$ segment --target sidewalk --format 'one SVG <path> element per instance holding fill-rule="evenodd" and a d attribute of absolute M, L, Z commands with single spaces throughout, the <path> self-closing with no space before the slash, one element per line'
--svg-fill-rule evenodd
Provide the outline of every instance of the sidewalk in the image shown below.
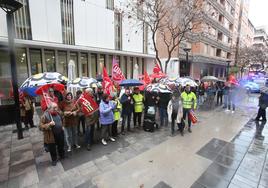
<path fill-rule="evenodd" d="M 256 113 L 256 100 L 252 100 L 249 105 L 241 105 L 241 108 L 235 114 L 225 113 L 219 107 L 213 111 L 199 112 L 198 117 L 199 121 L 198 125 L 193 128 L 193 133 L 183 136 L 169 137 L 170 133 L 170 128 L 164 128 L 152 133 L 145 132 L 141 130 L 137 130 L 133 133 L 121 137 L 114 143 L 110 143 L 105 147 L 99 144 L 95 144 L 91 151 L 87 151 L 83 148 L 71 152 L 68 158 L 58 163 L 56 167 L 52 167 L 50 163 L 50 155 L 43 150 L 43 138 L 42 133 L 36 128 L 24 132 L 25 139 L 21 140 L 17 140 L 17 134 L 11 134 L 16 125 L 11 125 L 0 128 L 0 187 L 78 187 L 140 187 L 142 184 L 145 187 L 153 187 L 159 183 L 171 187 L 190 187 L 192 184 L 197 185 L 202 185 L 198 179 L 213 162 L 195 153 L 212 139 L 212 143 L 219 143 L 218 139 L 222 140 L 226 142 L 232 140 L 239 131 L 250 119 L 250 117 Z M 263 131 L 263 135 L 268 134 L 266 126 Z M 233 180 L 232 184 L 236 185 L 236 182 L 238 175 Z M 254 132 L 254 127 L 251 127 L 251 131 Z M 34 121 L 38 121 L 37 115 Z M 267 143 L 265 139 L 263 143 Z"/>

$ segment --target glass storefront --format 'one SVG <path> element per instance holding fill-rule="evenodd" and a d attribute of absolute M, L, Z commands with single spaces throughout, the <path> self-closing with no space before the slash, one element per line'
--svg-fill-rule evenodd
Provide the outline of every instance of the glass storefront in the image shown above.
<path fill-rule="evenodd" d="M 80 76 L 79 75 L 79 70 L 78 61 L 78 57 L 76 52 L 71 52 L 70 55 L 70 60 L 73 60 L 75 64 L 75 66 L 76 72 L 75 70 L 76 74 L 76 77 Z"/>
<path fill-rule="evenodd" d="M 80 59 L 82 70 L 82 76 L 86 77 L 89 76 L 88 73 L 88 55 L 85 53 L 81 53 Z"/>
<path fill-rule="evenodd" d="M 62 74 L 67 77 L 67 52 L 61 51 L 59 51 L 58 54 L 58 68 L 57 72 L 61 73 Z"/>
<path fill-rule="evenodd" d="M 108 74 L 112 74 L 112 69 L 113 63 L 112 65 L 113 61 L 113 56 L 111 55 L 109 55 L 109 62 L 106 64 L 107 68 Z"/>
<path fill-rule="evenodd" d="M 31 69 L 31 73 L 32 75 L 37 74 L 42 72 L 42 65 L 41 50 L 35 49 L 30 49 L 30 55 Z"/>
<path fill-rule="evenodd" d="M 97 72 L 98 71 L 97 68 L 97 54 L 91 54 L 90 69 L 91 73 L 91 77 L 96 78 Z"/>
<path fill-rule="evenodd" d="M 134 62 L 134 58 L 132 57 L 130 57 L 129 67 L 130 73 L 130 78 L 133 78 Z"/>
<path fill-rule="evenodd" d="M 51 50 L 45 50 L 44 55 L 45 53 L 45 58 L 46 68 L 47 72 L 56 72 L 56 68 L 55 57 L 55 52 Z"/>
<path fill-rule="evenodd" d="M 105 67 L 106 67 L 105 55 L 103 54 L 101 54 L 99 58 L 99 61 L 98 66 L 100 67 L 99 72 L 101 75 L 102 73 L 102 68 Z"/>
<path fill-rule="evenodd" d="M 29 74 L 28 73 L 27 64 L 27 60 L 26 49 L 16 49 L 16 58 L 17 68 L 17 72 L 18 86 L 20 87 L 23 82 L 27 79 Z"/>
<path fill-rule="evenodd" d="M 0 49 L 0 88 L 0 105 L 5 105 L 14 104 L 14 102 L 12 92 L 12 88 L 11 73 L 11 69 L 9 55 L 8 51 L 2 50 Z"/>

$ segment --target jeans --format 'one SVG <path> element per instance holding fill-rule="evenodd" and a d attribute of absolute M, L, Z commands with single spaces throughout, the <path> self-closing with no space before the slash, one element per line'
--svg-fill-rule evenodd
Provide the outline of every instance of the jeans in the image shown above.
<path fill-rule="evenodd" d="M 198 102 L 199 105 L 203 105 L 205 97 L 203 96 L 205 95 L 199 95 Z"/>
<path fill-rule="evenodd" d="M 220 95 L 218 92 L 217 97 L 217 105 L 222 105 L 223 94 L 220 93 Z"/>
<path fill-rule="evenodd" d="M 235 106 L 234 99 L 233 99 L 230 97 L 228 97 L 228 110 L 229 110 L 233 109 L 231 110 L 235 111 Z"/>
<path fill-rule="evenodd" d="M 172 121 L 171 124 L 171 133 L 173 134 L 175 131 L 175 123 L 177 116 L 178 113 L 174 112 L 173 112 L 171 116 Z"/>
<path fill-rule="evenodd" d="M 189 116 L 190 113 L 189 113 L 191 109 L 187 109 L 183 108 L 183 124 L 185 125 L 184 121 L 186 121 L 186 116 L 187 114 L 188 124 L 188 128 L 191 128 L 191 120 Z"/>
<path fill-rule="evenodd" d="M 136 127 L 136 124 L 138 118 L 138 124 L 140 128 L 141 126 L 141 124 L 142 112 L 134 112 L 134 119 L 133 117 L 134 123 L 134 127 Z"/>
<path fill-rule="evenodd" d="M 124 129 L 126 120 L 127 118 L 127 128 L 129 132 L 130 128 L 131 116 L 131 114 L 122 114 L 122 123 L 121 132 L 124 132 Z"/>
<path fill-rule="evenodd" d="M 90 126 L 86 126 L 85 135 L 85 142 L 87 145 L 91 145 L 92 144 L 92 140 L 91 133 L 92 125 L 88 125 Z"/>
<path fill-rule="evenodd" d="M 80 122 L 82 125 L 83 134 L 85 134 L 85 116 L 83 115 L 79 117 L 79 120 L 77 128 L 78 133 L 82 132 L 80 130 Z"/>
<path fill-rule="evenodd" d="M 118 120 L 117 120 L 115 121 L 114 121 L 112 125 L 112 129 L 111 132 L 113 137 L 117 137 L 118 135 L 117 124 L 118 126 Z"/>
<path fill-rule="evenodd" d="M 159 108 L 160 118 L 160 126 L 164 126 L 162 125 L 168 126 L 168 118 L 167 109 L 159 107 L 161 108 Z"/>
<path fill-rule="evenodd" d="M 227 108 L 228 104 L 228 95 L 223 95 L 224 99 L 223 103 L 224 101 L 224 106 L 222 107 Z"/>
<path fill-rule="evenodd" d="M 106 140 L 110 138 L 111 136 L 111 124 L 107 124 L 109 125 L 102 125 L 102 139 L 105 139 Z"/>
<path fill-rule="evenodd" d="M 77 133 L 77 128 L 73 126 L 71 127 L 65 127 L 64 130 L 66 143 L 68 147 L 71 147 L 72 145 L 76 145 L 78 144 Z"/>
<path fill-rule="evenodd" d="M 55 143 L 51 143 L 46 145 L 48 146 L 52 161 L 56 161 L 57 159 L 57 150 L 59 155 L 62 158 L 64 158 L 64 132 L 62 131 L 61 133 L 55 134 L 54 135 Z"/>
<path fill-rule="evenodd" d="M 33 118 L 33 111 L 31 110 L 27 110 L 25 113 L 25 121 L 24 121 L 26 128 L 28 125 L 29 123 L 30 125 L 30 127 L 34 127 Z"/>
<path fill-rule="evenodd" d="M 266 109 L 260 108 L 259 107 L 258 113 L 256 119 L 256 120 L 260 120 L 258 119 L 262 118 L 262 121 L 266 121 Z"/>

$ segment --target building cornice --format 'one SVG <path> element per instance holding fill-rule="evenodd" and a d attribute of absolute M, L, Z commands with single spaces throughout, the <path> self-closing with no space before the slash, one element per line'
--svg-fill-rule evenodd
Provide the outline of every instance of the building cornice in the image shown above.
<path fill-rule="evenodd" d="M 228 59 L 218 58 L 206 56 L 199 54 L 195 54 L 195 56 L 194 54 L 192 58 L 193 62 L 194 63 L 198 63 L 213 64 L 219 65 L 226 66 L 228 65 L 227 60 Z"/>

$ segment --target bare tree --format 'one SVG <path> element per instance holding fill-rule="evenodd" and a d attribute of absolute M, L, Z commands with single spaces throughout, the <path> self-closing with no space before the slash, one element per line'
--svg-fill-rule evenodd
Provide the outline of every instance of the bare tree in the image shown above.
<path fill-rule="evenodd" d="M 151 38 L 157 61 L 163 71 L 162 64 L 160 58 L 160 50 L 165 53 L 167 58 L 165 61 L 165 72 L 166 72 L 168 64 L 173 54 L 179 50 L 179 46 L 184 39 L 185 41 L 192 31 L 199 25 L 200 17 L 202 13 L 202 5 L 200 0 L 128 0 L 124 10 L 122 12 L 130 19 L 136 20 L 135 25 L 144 27 L 144 25 L 147 25 L 151 34 Z"/>

